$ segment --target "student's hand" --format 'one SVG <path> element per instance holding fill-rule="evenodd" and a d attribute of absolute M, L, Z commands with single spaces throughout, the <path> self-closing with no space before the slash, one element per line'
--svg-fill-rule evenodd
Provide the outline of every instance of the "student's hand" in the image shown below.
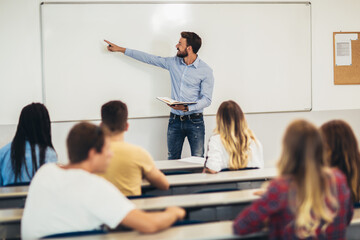
<path fill-rule="evenodd" d="M 215 174 L 219 172 L 210 169 L 206 167 L 203 169 L 203 173 L 206 173 Z"/>
<path fill-rule="evenodd" d="M 261 188 L 253 193 L 253 194 L 257 196 L 261 196 L 266 192 L 269 185 L 269 181 L 264 182 L 261 186 Z"/>
<path fill-rule="evenodd" d="M 118 46 L 115 44 L 106 40 L 104 40 L 108 45 L 107 47 L 108 51 L 113 52 L 120 52 L 125 53 L 126 48 L 125 48 Z"/>
<path fill-rule="evenodd" d="M 263 189 L 260 189 L 256 191 L 252 194 L 257 196 L 261 196 L 267 191 Z"/>
<path fill-rule="evenodd" d="M 165 209 L 167 210 L 166 211 L 170 212 L 176 215 L 177 216 L 177 220 L 181 220 L 185 217 L 186 213 L 186 212 L 183 208 L 177 207 L 169 207 Z"/>

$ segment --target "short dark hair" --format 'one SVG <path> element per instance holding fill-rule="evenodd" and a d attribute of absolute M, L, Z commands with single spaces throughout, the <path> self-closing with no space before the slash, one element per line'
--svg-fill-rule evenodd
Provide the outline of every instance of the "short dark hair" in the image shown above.
<path fill-rule="evenodd" d="M 194 53 L 197 53 L 201 46 L 202 42 L 201 38 L 195 33 L 193 32 L 187 32 L 183 31 L 185 32 L 181 32 L 181 37 L 186 39 L 187 45 L 192 47 Z"/>
<path fill-rule="evenodd" d="M 70 131 L 67 138 L 67 142 L 68 156 L 71 163 L 79 163 L 83 161 L 88 158 L 89 151 L 93 148 L 99 153 L 101 152 L 105 142 L 105 138 L 106 134 L 103 128 L 100 127 L 88 122 L 82 122 L 75 125 Z"/>
<path fill-rule="evenodd" d="M 128 112 L 126 104 L 120 101 L 116 100 L 117 101 L 111 101 L 104 104 L 101 109 L 101 113 L 102 123 L 112 132 L 121 132 L 125 131 L 127 126 Z"/>

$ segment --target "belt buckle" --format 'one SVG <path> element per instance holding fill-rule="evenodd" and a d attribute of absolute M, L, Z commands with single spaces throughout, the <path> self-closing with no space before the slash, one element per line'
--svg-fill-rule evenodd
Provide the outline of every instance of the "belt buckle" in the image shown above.
<path fill-rule="evenodd" d="M 186 119 L 186 115 L 180 115 L 180 121 L 185 121 Z"/>

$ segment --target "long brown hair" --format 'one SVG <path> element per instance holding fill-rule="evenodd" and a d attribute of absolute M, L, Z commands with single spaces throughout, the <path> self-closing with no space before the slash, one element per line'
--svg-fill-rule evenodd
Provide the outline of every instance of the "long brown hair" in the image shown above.
<path fill-rule="evenodd" d="M 322 125 L 320 129 L 322 134 L 324 138 L 325 146 L 325 157 L 331 167 L 336 167 L 342 171 L 346 176 L 348 185 L 351 191 L 352 198 L 354 202 L 360 202 L 360 157 L 357 140 L 349 124 L 344 121 L 340 120 L 334 120 L 326 123 Z"/>
<path fill-rule="evenodd" d="M 290 207 L 295 211 L 295 225 L 297 237 L 304 238 L 311 236 L 315 236 L 316 230 L 323 221 L 323 231 L 333 221 L 338 209 L 338 202 L 336 198 L 332 182 L 332 175 L 329 169 L 325 167 L 325 162 L 323 156 L 323 143 L 320 133 L 314 125 L 304 120 L 296 120 L 289 125 L 283 139 L 283 150 L 278 165 L 280 175 L 292 178 L 292 184 L 295 195 L 294 202 L 289 199 Z"/>
<path fill-rule="evenodd" d="M 229 155 L 229 169 L 236 169 L 245 168 L 248 163 L 250 144 L 253 139 L 255 142 L 255 137 L 251 130 L 248 127 L 244 114 L 241 109 L 239 105 L 235 102 L 230 100 L 231 101 L 226 101 L 221 104 L 218 110 L 216 118 L 217 124 L 215 132 L 219 134 L 222 142 Z"/>

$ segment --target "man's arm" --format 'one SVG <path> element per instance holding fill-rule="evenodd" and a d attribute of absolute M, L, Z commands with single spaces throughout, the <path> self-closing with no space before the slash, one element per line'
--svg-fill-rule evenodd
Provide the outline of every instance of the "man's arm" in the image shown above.
<path fill-rule="evenodd" d="M 200 98 L 197 102 L 197 104 L 189 105 L 188 107 L 188 111 L 203 109 L 209 106 L 210 106 L 211 102 L 214 84 L 214 78 L 213 73 L 211 69 L 209 69 L 206 78 L 201 82 L 200 91 Z"/>
<path fill-rule="evenodd" d="M 169 227 L 176 221 L 184 218 L 186 213 L 184 209 L 177 207 L 168 207 L 165 211 L 159 212 L 145 212 L 139 209 L 135 209 L 129 212 L 126 217 L 122 220 L 121 224 L 125 226 L 133 229 L 143 233 L 154 233 Z"/>
<path fill-rule="evenodd" d="M 121 52 L 125 54 L 125 55 L 142 62 L 156 66 L 166 69 L 168 69 L 168 65 L 167 60 L 171 58 L 166 58 L 157 56 L 143 52 L 135 50 L 125 48 L 118 46 L 115 44 L 106 40 L 103 40 L 110 45 L 106 46 L 108 50 L 112 52 Z"/>
<path fill-rule="evenodd" d="M 169 189 L 169 183 L 165 175 L 158 169 L 154 166 L 149 172 L 145 173 L 145 177 L 151 184 L 152 185 L 162 190 L 166 190 Z"/>

